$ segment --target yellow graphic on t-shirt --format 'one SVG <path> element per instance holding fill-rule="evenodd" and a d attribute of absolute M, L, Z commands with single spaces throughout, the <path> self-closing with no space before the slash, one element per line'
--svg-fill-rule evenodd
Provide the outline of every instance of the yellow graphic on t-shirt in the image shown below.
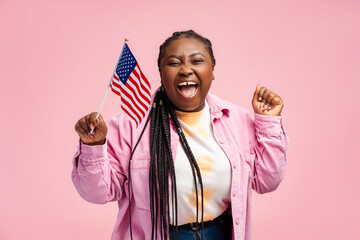
<path fill-rule="evenodd" d="M 180 118 L 184 123 L 190 127 L 196 126 L 196 123 L 197 125 L 199 119 L 197 118 L 189 118 L 183 117 L 185 118 Z"/>
<path fill-rule="evenodd" d="M 202 112 L 184 112 L 176 111 L 176 114 L 178 118 L 179 119 L 191 129 L 184 129 L 185 135 L 187 139 L 193 138 L 194 134 L 195 133 L 200 135 L 207 139 L 208 137 L 208 133 L 206 129 L 202 127 L 199 122 L 200 118 L 201 120 Z"/>
<path fill-rule="evenodd" d="M 208 174 L 213 169 L 215 162 L 213 159 L 208 156 L 204 155 L 202 156 L 197 156 L 195 157 L 197 162 L 200 169 L 201 175 L 204 176 Z"/>
<path fill-rule="evenodd" d="M 185 112 L 175 111 L 178 118 L 182 121 L 187 125 L 190 127 L 191 127 L 197 124 L 198 120 L 201 118 L 202 112 Z"/>
<path fill-rule="evenodd" d="M 203 202 L 205 208 L 210 200 L 213 194 L 216 190 L 216 189 L 203 188 L 203 193 L 204 200 Z M 191 206 L 196 208 L 196 190 L 194 189 L 188 196 L 189 203 Z M 200 212 L 201 210 L 201 190 L 199 186 L 198 191 L 198 205 Z"/>

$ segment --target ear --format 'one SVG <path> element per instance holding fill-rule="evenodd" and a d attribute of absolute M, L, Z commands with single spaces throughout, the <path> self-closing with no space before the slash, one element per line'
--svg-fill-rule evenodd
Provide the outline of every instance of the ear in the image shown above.
<path fill-rule="evenodd" d="M 214 67 L 211 74 L 212 81 L 213 80 L 215 80 L 214 71 Z"/>

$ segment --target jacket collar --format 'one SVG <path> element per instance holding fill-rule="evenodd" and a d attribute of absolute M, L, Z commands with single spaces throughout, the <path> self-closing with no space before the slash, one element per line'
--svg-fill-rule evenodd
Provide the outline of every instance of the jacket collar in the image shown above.
<path fill-rule="evenodd" d="M 210 114 L 215 118 L 219 118 L 223 115 L 226 114 L 224 115 L 228 116 L 230 111 L 228 107 L 224 105 L 223 101 L 219 99 L 214 95 L 210 93 L 208 93 L 206 99 L 209 105 L 210 109 Z"/>

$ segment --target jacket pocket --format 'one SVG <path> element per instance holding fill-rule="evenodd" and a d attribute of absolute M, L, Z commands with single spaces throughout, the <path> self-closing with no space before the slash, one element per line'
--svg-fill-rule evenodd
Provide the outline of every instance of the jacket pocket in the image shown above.
<path fill-rule="evenodd" d="M 140 209 L 146 210 L 150 210 L 150 204 L 149 181 L 149 174 L 150 160 L 132 160 L 131 163 L 131 185 L 132 193 L 134 198 L 132 199 L 135 201 L 135 205 Z"/>

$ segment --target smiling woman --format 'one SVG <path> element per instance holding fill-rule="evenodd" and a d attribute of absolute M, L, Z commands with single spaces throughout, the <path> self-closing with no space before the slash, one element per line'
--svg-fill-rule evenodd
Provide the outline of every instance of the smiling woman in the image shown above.
<path fill-rule="evenodd" d="M 215 60 L 211 44 L 209 40 L 191 30 L 182 32 L 176 32 L 160 46 L 158 64 L 162 86 L 153 94 L 151 110 L 145 116 L 149 121 L 144 121 L 138 126 L 125 114 L 120 114 L 110 119 L 106 124 L 101 116 L 96 120 L 96 113 L 89 114 L 80 119 L 75 126 L 81 140 L 73 161 L 74 165 L 72 177 L 75 186 L 82 197 L 88 201 L 101 204 L 111 201 L 118 201 L 119 212 L 112 239 L 186 239 L 205 239 L 209 240 L 228 239 L 251 239 L 251 189 L 261 194 L 275 190 L 284 177 L 287 163 L 286 152 L 288 144 L 288 139 L 283 126 L 282 99 L 265 87 L 256 86 L 252 100 L 255 119 L 245 109 L 223 100 L 209 93 L 214 74 Z M 94 125 L 95 131 L 89 134 Z"/>
<path fill-rule="evenodd" d="M 212 80 L 214 79 L 213 71 L 215 67 L 210 54 L 206 49 L 206 45 L 202 42 L 196 39 L 184 37 L 174 40 L 167 46 L 159 67 L 160 74 L 162 83 L 170 100 L 174 107 L 178 110 L 189 112 L 199 111 L 203 109 L 205 105 L 205 98 L 210 88 Z"/>

